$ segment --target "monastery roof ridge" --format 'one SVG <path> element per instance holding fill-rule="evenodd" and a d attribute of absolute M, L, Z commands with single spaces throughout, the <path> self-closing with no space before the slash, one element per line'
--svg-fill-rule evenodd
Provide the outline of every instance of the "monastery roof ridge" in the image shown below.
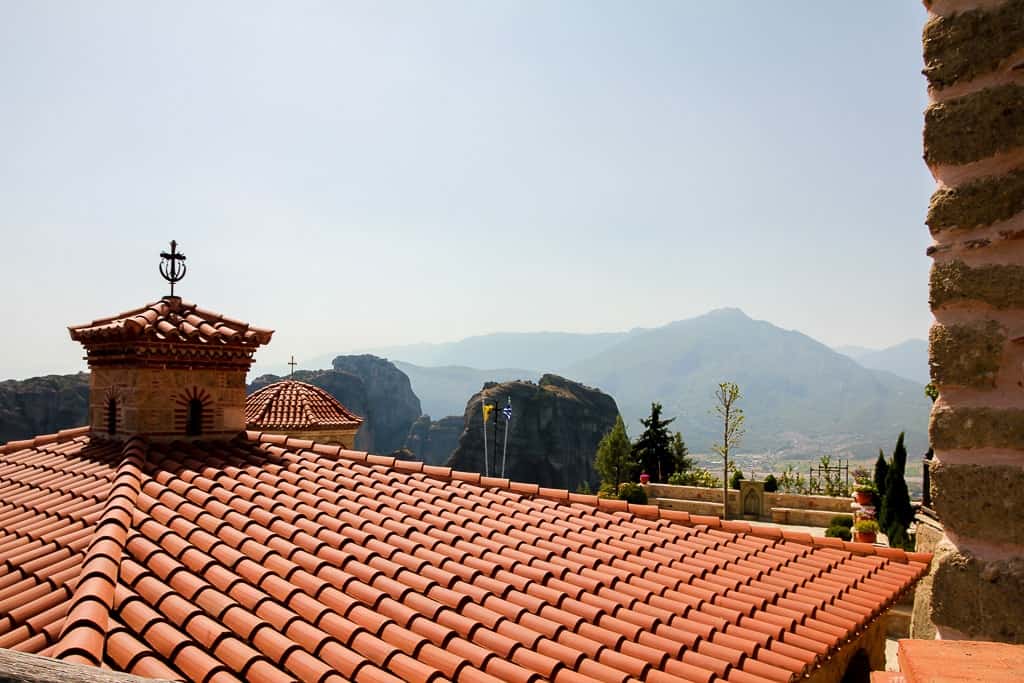
<path fill-rule="evenodd" d="M 78 429 L 0 446 L 0 647 L 92 663 L 148 677 L 208 682 L 250 679 L 519 682 L 670 681 L 691 680 L 757 683 L 798 680 L 867 632 L 868 626 L 926 571 L 928 555 L 845 544 L 614 501 L 250 430 L 234 441 L 154 442 L 134 436 L 123 443 L 95 438 Z"/>
<path fill-rule="evenodd" d="M 257 327 L 199 307 L 178 297 L 169 296 L 141 307 L 79 325 L 69 326 L 68 330 L 73 340 L 85 343 L 135 339 L 164 342 L 171 341 L 178 343 L 216 343 L 255 347 L 269 343 L 273 334 L 272 330 Z"/>

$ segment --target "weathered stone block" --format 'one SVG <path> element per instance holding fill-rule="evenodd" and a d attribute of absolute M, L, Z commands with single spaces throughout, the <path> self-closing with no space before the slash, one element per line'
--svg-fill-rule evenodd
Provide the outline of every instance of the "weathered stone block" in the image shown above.
<path fill-rule="evenodd" d="M 932 87 L 940 89 L 962 80 L 966 81 L 997 68 L 1000 63 L 1024 45 L 1024 0 L 1010 0 L 999 7 L 991 10 L 977 10 L 955 13 L 945 17 L 934 17 L 926 23 L 923 33 L 924 72 Z"/>
<path fill-rule="evenodd" d="M 1014 265 L 993 265 L 971 268 L 959 260 L 948 263 L 938 263 L 932 266 L 930 278 L 930 303 L 933 309 L 948 303 L 960 300 L 980 300 L 998 309 L 1017 308 L 1024 307 L 1024 266 Z"/>
<path fill-rule="evenodd" d="M 970 325 L 954 325 L 948 326 L 936 323 L 930 330 L 930 359 L 931 377 L 938 385 L 953 385 L 977 388 L 990 388 L 994 386 L 1004 345 L 1007 337 L 1002 327 L 992 320 Z"/>
<path fill-rule="evenodd" d="M 931 485 L 934 508 L 946 527 L 956 535 L 998 543 L 1024 544 L 1024 525 L 1013 522 L 1019 510 L 1024 509 L 1024 469 L 1008 465 L 998 466 L 940 463 L 934 460 L 931 467 Z"/>
<path fill-rule="evenodd" d="M 928 164 L 964 164 L 986 158 L 1000 152 L 1024 145 L 1024 87 L 1017 85 L 1006 85 L 991 88 L 946 102 L 933 104 L 926 110 L 924 134 L 925 159 Z"/>
<path fill-rule="evenodd" d="M 960 551 L 950 544 L 942 544 L 937 550 L 933 566 L 932 617 L 937 627 L 948 626 L 972 638 L 1011 643 L 1024 643 L 1024 611 L 1021 607 L 1021 597 L 1024 593 L 1024 557 L 987 562 Z"/>
<path fill-rule="evenodd" d="M 1020 449 L 1024 450 L 1024 410 L 1013 409 L 973 408 L 962 407 L 956 408 L 943 407 L 934 409 L 931 416 L 929 427 L 930 442 L 936 450 L 980 448 L 986 447 Z"/>
<path fill-rule="evenodd" d="M 984 178 L 955 187 L 941 187 L 932 196 L 926 221 L 933 236 L 947 229 L 981 227 L 1008 219 L 1024 210 L 1024 168 L 1004 175 Z"/>

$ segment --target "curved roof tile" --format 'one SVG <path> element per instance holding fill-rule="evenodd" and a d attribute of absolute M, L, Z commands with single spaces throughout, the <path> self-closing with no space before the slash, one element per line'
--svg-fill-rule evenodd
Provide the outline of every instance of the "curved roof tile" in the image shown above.
<path fill-rule="evenodd" d="M 232 443 L 116 444 L 75 430 L 0 447 L 0 646 L 47 655 L 79 657 L 134 674 L 200 681 L 272 677 L 276 680 L 479 681 L 717 680 L 757 682 L 799 680 L 859 633 L 928 570 L 929 555 L 807 537 L 793 532 L 634 505 L 625 509 L 585 496 L 487 478 L 256 431 Z"/>

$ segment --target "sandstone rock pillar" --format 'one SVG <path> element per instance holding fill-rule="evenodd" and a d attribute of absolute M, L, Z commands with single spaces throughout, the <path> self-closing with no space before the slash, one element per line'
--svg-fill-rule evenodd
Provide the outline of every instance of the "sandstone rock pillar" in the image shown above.
<path fill-rule="evenodd" d="M 925 115 L 924 158 L 937 182 L 926 220 L 935 242 L 928 250 L 934 261 L 930 278 L 930 303 L 936 321 L 930 330 L 930 363 L 933 382 L 940 392 L 931 415 L 930 434 L 936 457 L 931 471 L 933 503 L 946 532 L 936 551 L 931 615 L 940 637 L 1024 642 L 1024 390 L 1024 0 L 924 0 L 930 14 L 923 35 L 925 74 L 928 78 L 930 102 Z"/>

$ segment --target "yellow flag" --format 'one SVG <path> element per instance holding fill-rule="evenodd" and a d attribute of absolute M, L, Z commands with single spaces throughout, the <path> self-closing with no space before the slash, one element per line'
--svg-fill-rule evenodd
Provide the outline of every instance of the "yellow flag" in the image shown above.
<path fill-rule="evenodd" d="M 488 421 L 490 413 L 495 409 L 493 404 L 484 403 L 483 408 L 483 419 L 485 424 Z"/>

